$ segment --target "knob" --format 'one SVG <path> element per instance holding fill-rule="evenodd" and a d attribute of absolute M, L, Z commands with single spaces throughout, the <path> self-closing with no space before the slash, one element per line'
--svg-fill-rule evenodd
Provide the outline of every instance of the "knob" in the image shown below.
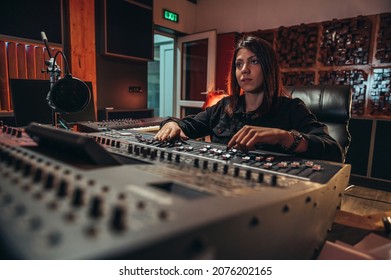
<path fill-rule="evenodd" d="M 258 176 L 258 182 L 261 183 L 264 181 L 264 173 L 259 173 Z"/>
<path fill-rule="evenodd" d="M 246 173 L 246 180 L 250 180 L 251 178 L 251 170 L 247 170 Z"/>
<path fill-rule="evenodd" d="M 217 171 L 218 167 L 218 163 L 214 162 L 216 163 L 213 163 L 213 167 L 212 169 L 215 173 Z"/>
<path fill-rule="evenodd" d="M 90 206 L 89 215 L 93 218 L 98 218 L 102 216 L 103 214 L 103 199 L 101 196 L 97 195 L 93 197 L 90 202 Z"/>
<path fill-rule="evenodd" d="M 61 198 L 67 196 L 69 190 L 69 186 L 67 181 L 63 179 L 62 181 L 61 179 L 57 192 L 57 196 Z"/>
<path fill-rule="evenodd" d="M 76 188 L 73 194 L 72 201 L 72 205 L 76 207 L 82 206 L 84 203 L 84 199 L 85 193 L 83 189 L 79 187 L 77 188 Z"/>
<path fill-rule="evenodd" d="M 128 151 L 128 153 L 132 154 L 133 152 L 133 145 L 131 144 L 129 144 L 127 149 Z"/>
<path fill-rule="evenodd" d="M 193 163 L 195 168 L 196 166 L 198 169 L 199 165 L 199 159 L 197 158 L 195 158 Z"/>
<path fill-rule="evenodd" d="M 51 190 L 53 188 L 54 182 L 54 175 L 51 173 L 50 172 L 47 176 L 46 182 L 45 185 L 45 189 L 47 190 Z"/>
<path fill-rule="evenodd" d="M 41 180 L 42 176 L 42 170 L 41 168 L 37 168 L 35 171 L 34 177 L 33 180 L 35 182 L 39 182 Z"/>
<path fill-rule="evenodd" d="M 23 176 L 26 177 L 30 175 L 32 167 L 30 163 L 25 163 L 23 170 Z"/>
<path fill-rule="evenodd" d="M 271 178 L 271 184 L 272 186 L 276 186 L 277 184 L 277 176 L 276 175 L 272 175 Z"/>
<path fill-rule="evenodd" d="M 117 231 L 121 231 L 125 229 L 126 227 L 125 216 L 126 218 L 126 210 L 124 206 L 120 205 L 116 205 L 113 210 L 112 212 L 112 216 L 111 221 L 110 223 L 112 228 Z"/>

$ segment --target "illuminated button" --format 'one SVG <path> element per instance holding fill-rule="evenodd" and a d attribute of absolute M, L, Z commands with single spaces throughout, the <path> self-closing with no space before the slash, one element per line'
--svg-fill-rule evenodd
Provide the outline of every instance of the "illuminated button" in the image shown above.
<path fill-rule="evenodd" d="M 242 162 L 249 162 L 250 160 L 250 156 L 243 156 L 242 158 Z"/>
<path fill-rule="evenodd" d="M 231 158 L 231 154 L 223 154 L 222 157 L 224 160 L 227 160 Z"/>
<path fill-rule="evenodd" d="M 320 171 L 322 168 L 322 166 L 318 164 L 314 164 L 312 167 L 312 170 L 316 171 Z"/>
<path fill-rule="evenodd" d="M 220 156 L 223 152 L 221 149 L 217 149 L 215 152 L 215 156 L 216 155 Z"/>
<path fill-rule="evenodd" d="M 301 163 L 300 165 L 300 162 L 295 161 L 293 162 L 289 165 L 293 168 L 297 168 L 300 167 Z"/>
<path fill-rule="evenodd" d="M 305 164 L 307 167 L 311 167 L 315 164 L 311 161 L 306 161 Z"/>
<path fill-rule="evenodd" d="M 288 163 L 286 162 L 280 162 L 276 165 L 281 168 L 286 168 L 288 165 Z"/>
<path fill-rule="evenodd" d="M 264 160 L 264 157 L 262 156 L 256 156 L 255 159 L 255 161 L 259 161 L 257 162 L 262 161 Z"/>

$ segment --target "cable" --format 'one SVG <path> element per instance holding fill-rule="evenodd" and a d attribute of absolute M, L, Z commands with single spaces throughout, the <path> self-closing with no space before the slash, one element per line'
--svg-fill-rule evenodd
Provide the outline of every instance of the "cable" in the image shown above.
<path fill-rule="evenodd" d="M 346 194 L 346 193 L 343 195 L 357 198 L 373 201 L 376 202 L 378 202 L 391 205 L 391 202 L 387 201 L 374 199 L 360 196 L 351 194 Z"/>
<path fill-rule="evenodd" d="M 63 52 L 59 50 L 58 50 L 55 55 L 54 58 L 53 65 L 56 65 L 56 59 L 59 53 L 60 54 L 61 54 L 62 57 L 64 61 L 65 65 L 65 75 L 68 75 L 69 73 L 69 67 L 68 62 Z"/>

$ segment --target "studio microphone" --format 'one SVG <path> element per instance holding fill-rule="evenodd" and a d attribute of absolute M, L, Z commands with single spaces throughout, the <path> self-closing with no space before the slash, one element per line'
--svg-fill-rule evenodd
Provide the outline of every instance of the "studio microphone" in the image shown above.
<path fill-rule="evenodd" d="M 50 49 L 48 45 L 48 40 L 46 35 L 44 31 L 41 31 L 41 38 L 44 43 L 48 53 L 50 59 L 51 58 L 52 58 L 51 50 Z"/>
<path fill-rule="evenodd" d="M 63 79 L 59 79 L 52 87 L 47 97 L 47 101 L 50 107 L 56 111 L 62 113 L 75 113 L 83 110 L 89 103 L 91 99 L 91 95 L 90 91 L 88 87 L 84 82 L 68 73 Z"/>
<path fill-rule="evenodd" d="M 69 73 L 69 68 L 67 60 L 63 52 L 58 50 L 54 56 L 52 56 L 48 44 L 48 40 L 46 34 L 42 30 L 41 37 L 45 45 L 49 55 L 48 66 L 48 71 L 51 76 L 51 87 L 46 99 L 47 99 L 48 105 L 56 112 L 68 114 L 71 113 L 75 113 L 83 110 L 89 103 L 91 99 L 91 95 L 90 90 L 86 84 L 78 78 L 72 77 L 71 73 Z M 56 63 L 56 59 L 59 54 L 63 57 L 66 72 L 63 79 L 60 78 L 61 71 Z"/>
<path fill-rule="evenodd" d="M 46 42 L 45 41 L 47 42 L 48 41 L 46 35 L 44 31 L 41 31 L 41 35 L 42 41 Z"/>

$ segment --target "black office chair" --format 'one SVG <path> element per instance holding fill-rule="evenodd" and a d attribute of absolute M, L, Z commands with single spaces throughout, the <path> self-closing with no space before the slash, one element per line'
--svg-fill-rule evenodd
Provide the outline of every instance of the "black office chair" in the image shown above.
<path fill-rule="evenodd" d="M 287 93 L 292 95 L 292 97 L 300 98 L 315 115 L 319 121 L 327 125 L 328 127 L 329 133 L 341 146 L 344 152 L 344 161 L 351 141 L 351 136 L 348 129 L 349 121 L 351 117 L 351 109 L 352 97 L 351 86 L 341 85 L 309 85 L 305 86 L 289 86 L 285 87 Z"/>

